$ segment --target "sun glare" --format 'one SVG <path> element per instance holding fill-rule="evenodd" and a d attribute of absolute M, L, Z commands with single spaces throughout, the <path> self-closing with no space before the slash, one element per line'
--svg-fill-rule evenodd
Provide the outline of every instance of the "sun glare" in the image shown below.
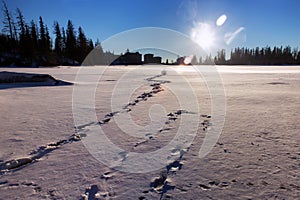
<path fill-rule="evenodd" d="M 215 33 L 213 29 L 209 24 L 203 23 L 199 23 L 192 29 L 191 34 L 191 36 L 192 40 L 202 47 L 204 50 L 208 51 L 213 45 L 214 47 L 215 39 Z"/>

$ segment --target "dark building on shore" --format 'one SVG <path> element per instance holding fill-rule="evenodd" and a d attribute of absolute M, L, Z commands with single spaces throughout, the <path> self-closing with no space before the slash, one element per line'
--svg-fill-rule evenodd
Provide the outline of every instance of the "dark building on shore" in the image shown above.
<path fill-rule="evenodd" d="M 144 57 L 144 62 L 145 64 L 150 63 L 152 63 L 154 55 L 155 54 L 145 54 Z"/>
<path fill-rule="evenodd" d="M 158 56 L 154 56 L 156 57 L 153 57 L 153 63 L 160 64 L 161 64 L 162 60 L 162 58 Z"/>
<path fill-rule="evenodd" d="M 126 54 L 120 56 L 116 59 L 113 61 L 111 65 L 141 65 L 142 63 L 142 56 L 141 54 L 137 52 L 133 53 L 129 52 L 124 53 Z"/>
<path fill-rule="evenodd" d="M 161 64 L 162 58 L 158 56 L 155 56 L 154 58 L 154 54 L 145 54 L 144 57 L 144 64 L 151 64 L 149 63 L 154 64 Z"/>

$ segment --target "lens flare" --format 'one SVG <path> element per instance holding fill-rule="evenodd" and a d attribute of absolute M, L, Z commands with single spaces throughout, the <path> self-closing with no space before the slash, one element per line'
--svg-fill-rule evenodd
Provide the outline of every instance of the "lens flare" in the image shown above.
<path fill-rule="evenodd" d="M 185 57 L 184 60 L 184 64 L 187 65 L 192 64 L 192 60 L 194 56 L 192 55 Z"/>
<path fill-rule="evenodd" d="M 226 22 L 227 18 L 228 17 L 224 14 L 222 15 L 217 19 L 216 24 L 217 26 L 221 26 Z"/>
<path fill-rule="evenodd" d="M 215 32 L 213 28 L 209 24 L 205 23 L 197 23 L 195 27 L 193 28 L 191 32 L 191 36 L 192 40 L 205 50 L 207 51 L 214 45 L 215 41 Z"/>
<path fill-rule="evenodd" d="M 232 43 L 232 41 L 234 41 L 239 34 L 245 30 L 245 28 L 243 27 L 238 28 L 235 32 L 231 33 L 226 33 L 224 37 L 225 43 L 228 45 Z"/>

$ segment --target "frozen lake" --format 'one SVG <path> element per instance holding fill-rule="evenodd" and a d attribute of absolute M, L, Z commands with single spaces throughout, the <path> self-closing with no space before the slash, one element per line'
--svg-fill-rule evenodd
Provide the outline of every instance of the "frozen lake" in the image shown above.
<path fill-rule="evenodd" d="M 204 199 L 208 198 L 219 199 L 227 198 L 236 199 L 297 199 L 300 193 L 299 159 L 300 139 L 299 135 L 300 66 L 179 66 L 147 65 L 145 66 L 111 66 L 83 67 L 29 68 L 2 68 L 1 71 L 21 72 L 49 74 L 57 79 L 74 83 L 66 86 L 10 86 L 0 90 L 0 118 L 1 122 L 0 167 L 0 199 L 94 199 Z M 16 168 L 8 169 L 6 163 L 14 160 L 20 162 L 29 162 Z"/>

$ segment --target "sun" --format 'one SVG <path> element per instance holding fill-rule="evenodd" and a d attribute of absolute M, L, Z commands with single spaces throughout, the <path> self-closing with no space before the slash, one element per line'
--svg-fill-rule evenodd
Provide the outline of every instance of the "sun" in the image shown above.
<path fill-rule="evenodd" d="M 212 26 L 208 24 L 204 23 L 197 23 L 195 27 L 191 30 L 191 39 L 195 42 L 206 51 L 210 50 L 215 44 L 216 39 L 215 38 L 215 32 Z"/>

